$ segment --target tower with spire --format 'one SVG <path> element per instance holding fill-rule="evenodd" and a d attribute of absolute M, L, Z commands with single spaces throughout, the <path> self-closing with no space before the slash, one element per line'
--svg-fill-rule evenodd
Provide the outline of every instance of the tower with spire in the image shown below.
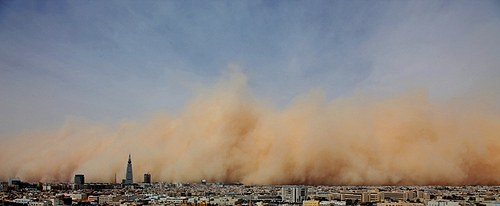
<path fill-rule="evenodd" d="M 133 184 L 133 175 L 132 168 L 131 155 L 129 154 L 128 162 L 127 166 L 126 175 L 125 184 Z"/>

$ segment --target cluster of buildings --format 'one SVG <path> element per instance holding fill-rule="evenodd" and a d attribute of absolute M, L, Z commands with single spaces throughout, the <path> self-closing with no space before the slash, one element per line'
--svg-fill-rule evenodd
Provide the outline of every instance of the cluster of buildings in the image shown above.
<path fill-rule="evenodd" d="M 103 205 L 123 206 L 128 205 L 186 205 L 201 206 L 224 205 L 259 206 L 274 205 L 333 206 L 480 206 L 500 206 L 500 187 L 488 186 L 440 187 L 394 187 L 390 186 L 370 187 L 321 186 L 297 186 L 293 185 L 287 186 L 278 185 L 260 186 L 248 186 L 237 183 L 173 183 L 157 182 L 126 185 L 110 183 L 92 187 L 87 183 L 80 189 L 74 189 L 77 183 L 47 183 L 31 184 L 35 187 L 28 187 L 16 188 L 6 182 L 0 183 L 2 189 L 0 199 L 1 205 L 54 206 Z"/>
<path fill-rule="evenodd" d="M 144 174 L 144 181 L 140 183 L 134 183 L 133 178 L 131 158 L 129 154 L 126 177 L 120 183 L 86 183 L 84 174 L 76 174 L 73 183 L 29 183 L 23 182 L 18 178 L 10 178 L 8 182 L 0 182 L 0 206 L 9 205 L 38 206 L 68 206 L 91 205 L 111 205 L 115 206 L 138 205 L 176 205 L 209 206 L 216 205 L 267 206 L 278 205 L 289 206 L 293 205 L 314 206 L 500 206 L 500 187 L 490 186 L 405 186 L 375 186 L 371 187 L 353 186 L 299 186 L 295 185 L 261 186 L 246 186 L 240 183 L 208 183 L 204 180 L 198 183 L 177 183 L 151 182 L 151 174 Z"/>
<path fill-rule="evenodd" d="M 119 188 L 125 186 L 137 186 L 133 179 L 133 173 L 132 166 L 131 155 L 129 154 L 127 165 L 126 174 L 126 178 L 121 180 L 121 185 L 113 184 L 109 184 L 87 183 L 86 185 L 84 174 L 76 174 L 74 178 L 74 182 L 73 189 L 108 189 Z M 145 174 L 144 175 L 144 180 L 141 184 L 150 184 L 151 182 L 151 174 L 147 173 Z"/>

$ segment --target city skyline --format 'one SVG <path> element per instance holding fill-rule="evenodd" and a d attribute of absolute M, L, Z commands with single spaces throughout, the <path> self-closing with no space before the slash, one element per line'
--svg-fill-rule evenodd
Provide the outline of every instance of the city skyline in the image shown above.
<path fill-rule="evenodd" d="M 0 182 L 16 176 L 24 181 L 71 182 L 76 174 L 84 174 L 86 182 L 113 182 L 117 179 L 141 180 L 146 172 L 156 182 L 241 182 L 248 185 L 304 184 L 323 185 L 500 185 L 500 57 L 500 3 L 496 1 L 322 1 L 307 2 L 297 1 L 169 1 L 133 2 L 13 1 L 0 4 L 0 84 Z M 125 167 L 123 157 L 134 155 L 134 174 Z"/>
<path fill-rule="evenodd" d="M 477 205 L 496 206 L 500 205 L 498 192 L 499 186 L 460 186 L 456 187 L 450 186 L 374 186 L 299 186 L 295 185 L 281 186 L 249 186 L 241 184 L 221 183 L 197 183 L 193 184 L 169 183 L 137 184 L 131 185 L 109 184 L 85 184 L 83 188 L 72 188 L 77 185 L 62 183 L 44 183 L 31 185 L 13 181 L 7 186 L 4 182 L 0 182 L 4 189 L 1 193 L 0 203 L 7 205 L 35 205 L 45 206 L 84 205 L 135 205 L 139 203 L 145 205 L 161 204 L 176 205 L 262 205 L 278 206 L 282 205 L 325 206 L 368 205 L 391 206 L 450 206 Z"/>

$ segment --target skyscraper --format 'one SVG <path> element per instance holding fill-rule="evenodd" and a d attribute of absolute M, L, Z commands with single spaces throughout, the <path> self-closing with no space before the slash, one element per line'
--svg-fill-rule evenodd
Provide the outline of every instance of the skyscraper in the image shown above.
<path fill-rule="evenodd" d="M 151 174 L 147 173 L 145 174 L 144 175 L 144 183 L 151 183 Z"/>
<path fill-rule="evenodd" d="M 132 170 L 131 155 L 129 154 L 128 162 L 127 166 L 126 175 L 125 184 L 133 184 L 133 174 Z"/>
<path fill-rule="evenodd" d="M 74 179 L 74 183 L 75 183 L 73 187 L 73 189 L 77 190 L 78 189 L 84 189 L 85 180 L 84 179 L 84 175 L 82 174 L 75 174 Z"/>
<path fill-rule="evenodd" d="M 80 185 L 80 186 L 84 184 L 85 184 L 84 177 L 84 175 L 82 174 L 75 174 L 74 181 L 74 182 L 76 185 Z"/>

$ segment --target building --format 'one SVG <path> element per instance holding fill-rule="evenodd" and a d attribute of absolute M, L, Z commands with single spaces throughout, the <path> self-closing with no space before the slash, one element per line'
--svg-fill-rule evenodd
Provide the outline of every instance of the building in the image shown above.
<path fill-rule="evenodd" d="M 241 199 L 234 197 L 215 197 L 217 198 L 212 198 L 214 199 L 209 201 L 211 202 L 209 203 L 223 206 L 236 205 L 236 201 L 237 202 Z"/>
<path fill-rule="evenodd" d="M 316 200 L 307 200 L 303 201 L 302 205 L 305 206 L 319 206 L 319 204 L 320 202 Z"/>
<path fill-rule="evenodd" d="M 390 203 L 377 203 L 377 206 L 424 206 L 424 204 L 422 203 L 415 203 L 399 202 L 394 202 Z"/>
<path fill-rule="evenodd" d="M 435 200 L 431 201 L 425 201 L 425 206 L 459 206 L 459 203 L 457 202 L 452 201 L 438 200 Z"/>
<path fill-rule="evenodd" d="M 109 195 L 102 195 L 98 197 L 98 203 L 99 205 L 103 205 L 113 201 L 113 197 Z"/>
<path fill-rule="evenodd" d="M 418 198 L 417 197 L 416 191 L 405 191 L 405 196 L 406 196 L 408 200 L 414 201 Z"/>
<path fill-rule="evenodd" d="M 84 175 L 82 174 L 75 174 L 74 181 L 75 184 L 78 185 L 83 185 L 85 184 Z"/>
<path fill-rule="evenodd" d="M 341 200 L 349 200 L 353 201 L 358 200 L 359 202 L 362 198 L 362 193 L 360 192 L 345 192 L 341 193 Z"/>
<path fill-rule="evenodd" d="M 50 201 L 30 201 L 28 204 L 28 206 L 52 206 L 52 202 Z"/>
<path fill-rule="evenodd" d="M 132 170 L 131 155 L 129 154 L 128 162 L 127 167 L 126 174 L 126 178 L 124 182 L 124 184 L 133 184 L 133 174 Z"/>
<path fill-rule="evenodd" d="M 64 196 L 70 197 L 72 200 L 79 201 L 86 199 L 87 199 L 87 194 L 85 193 L 65 193 Z"/>
<path fill-rule="evenodd" d="M 64 205 L 64 201 L 63 201 L 62 197 L 54 197 L 49 200 L 50 201 L 52 206 L 60 206 Z"/>
<path fill-rule="evenodd" d="M 144 175 L 144 183 L 151 183 L 151 174 L 147 173 L 145 174 Z"/>
<path fill-rule="evenodd" d="M 498 201 L 495 202 L 485 203 L 486 206 L 500 206 L 500 202 Z"/>
<path fill-rule="evenodd" d="M 9 178 L 8 181 L 8 186 L 16 185 L 20 185 L 21 184 L 21 180 L 18 178 Z"/>
<path fill-rule="evenodd" d="M 22 198 L 18 198 L 13 200 L 14 203 L 26 205 L 30 203 L 29 202 L 32 200 L 25 197 Z"/>
<path fill-rule="evenodd" d="M 368 203 L 366 202 L 371 202 L 371 196 L 369 192 L 363 192 L 361 195 L 361 202 Z"/>
<path fill-rule="evenodd" d="M 321 201 L 319 204 L 319 206 L 344 206 L 346 205 L 346 201 L 337 201 L 334 200 L 330 201 Z"/>
<path fill-rule="evenodd" d="M 417 198 L 421 200 L 430 200 L 430 194 L 426 192 L 420 191 L 421 190 L 417 191 Z"/>
<path fill-rule="evenodd" d="M 301 203 L 305 200 L 307 199 L 307 189 L 306 187 L 298 186 L 284 186 L 283 188 L 282 186 L 281 193 L 282 200 L 283 202 L 292 203 Z"/>
<path fill-rule="evenodd" d="M 384 199 L 389 199 L 393 201 L 407 201 L 409 198 L 409 193 L 407 192 L 399 191 L 397 192 L 384 192 Z"/>

